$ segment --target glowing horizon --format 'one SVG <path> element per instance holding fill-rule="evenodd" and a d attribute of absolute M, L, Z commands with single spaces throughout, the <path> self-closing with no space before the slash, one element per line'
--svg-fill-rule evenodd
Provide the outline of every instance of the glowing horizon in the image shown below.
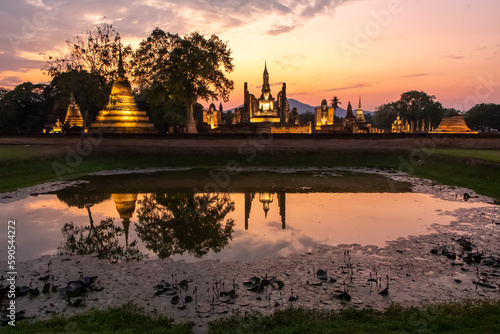
<path fill-rule="evenodd" d="M 338 96 L 344 109 L 349 101 L 354 105 L 362 97 L 364 109 L 372 111 L 379 105 L 397 100 L 402 93 L 409 90 L 420 90 L 432 95 L 446 107 L 467 110 L 477 103 L 500 103 L 500 70 L 497 65 L 500 58 L 500 46 L 496 34 L 500 27 L 500 23 L 496 18 L 500 4 L 492 0 L 462 1 L 443 0 L 438 3 L 428 0 L 416 1 L 406 0 L 340 0 L 318 1 L 278 0 L 245 2 L 225 0 L 148 1 L 134 5 L 125 1 L 118 4 L 96 3 L 90 0 L 76 3 L 69 0 L 53 0 L 47 3 L 31 0 L 6 4 L 0 10 L 2 30 L 7 32 L 0 40 L 1 47 L 0 86 L 11 88 L 25 81 L 48 82 L 51 78 L 42 74 L 43 59 L 38 53 L 62 52 L 65 40 L 106 18 L 121 34 L 123 43 L 135 46 L 157 26 L 164 30 L 183 35 L 197 29 L 207 35 L 216 34 L 230 46 L 236 70 L 228 75 L 236 84 L 228 103 L 223 103 L 225 111 L 243 104 L 243 83 L 248 82 L 250 93 L 259 95 L 265 60 L 268 67 L 271 83 L 287 82 L 287 96 L 311 105 L 319 105 L 322 100 Z M 278 87 L 272 86 L 272 94 L 277 95 Z M 207 107 L 212 101 L 198 101 Z"/>

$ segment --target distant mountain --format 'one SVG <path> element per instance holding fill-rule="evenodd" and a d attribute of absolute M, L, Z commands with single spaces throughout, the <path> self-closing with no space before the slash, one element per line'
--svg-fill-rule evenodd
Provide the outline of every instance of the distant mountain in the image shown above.
<path fill-rule="evenodd" d="M 293 108 L 297 108 L 297 113 L 302 114 L 308 112 L 308 111 L 314 113 L 316 107 L 308 104 L 303 103 L 297 100 L 292 98 L 288 98 L 288 101 L 291 111 Z M 335 115 L 338 117 L 345 118 L 347 112 L 346 109 L 340 108 L 340 107 L 336 110 Z M 373 114 L 375 112 L 364 110 L 363 111 L 365 115 L 369 114 Z M 357 108 L 357 105 L 355 109 L 353 105 L 353 112 L 355 116 Z M 239 108 L 243 107 L 243 105 L 242 105 L 237 108 Z"/>
<path fill-rule="evenodd" d="M 314 113 L 316 107 L 301 102 L 295 99 L 289 98 L 288 100 L 290 108 L 292 110 L 295 106 L 296 107 L 299 114 L 305 113 L 305 112 L 309 111 Z M 345 111 L 347 110 L 340 107 L 336 110 L 335 114 L 338 118 L 339 117 L 345 118 L 347 111 Z M 363 111 L 365 115 L 369 114 L 373 114 L 375 112 L 364 110 Z M 357 106 L 355 109 L 353 105 L 353 113 L 355 114 L 357 110 Z"/>
<path fill-rule="evenodd" d="M 295 99 L 289 98 L 288 97 L 288 101 L 291 111 L 293 108 L 297 108 L 297 112 L 300 114 L 302 114 L 308 111 L 314 113 L 316 107 L 303 103 Z"/>

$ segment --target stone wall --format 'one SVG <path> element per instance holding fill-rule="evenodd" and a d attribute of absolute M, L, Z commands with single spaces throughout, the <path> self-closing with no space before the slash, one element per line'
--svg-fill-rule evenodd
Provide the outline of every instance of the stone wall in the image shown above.
<path fill-rule="evenodd" d="M 238 148 L 242 145 L 255 142 L 262 144 L 258 152 L 321 152 L 350 150 L 383 151 L 393 151 L 408 150 L 425 147 L 450 148 L 479 149 L 495 149 L 500 150 L 500 135 L 439 135 L 423 134 L 419 135 L 405 134 L 372 134 L 310 135 L 261 133 L 263 134 L 247 134 L 224 135 L 211 134 L 203 135 L 116 135 L 104 134 L 100 143 L 96 138 L 93 152 L 103 152 L 116 150 L 174 152 L 184 153 L 199 152 L 238 152 Z M 55 134 L 53 135 L 21 136 L 0 136 L 0 145 L 14 145 L 49 146 L 62 148 L 67 147 L 77 147 L 80 140 L 79 136 Z"/>

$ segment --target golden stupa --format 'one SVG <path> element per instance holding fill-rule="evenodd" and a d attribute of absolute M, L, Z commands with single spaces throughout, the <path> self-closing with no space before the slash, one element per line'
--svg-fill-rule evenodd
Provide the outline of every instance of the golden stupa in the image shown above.
<path fill-rule="evenodd" d="M 73 92 L 71 92 L 70 98 L 70 102 L 68 106 L 67 111 L 66 117 L 64 122 L 64 126 L 68 128 L 77 127 L 83 127 L 83 119 L 79 108 L 77 104 L 76 103 Z"/>
<path fill-rule="evenodd" d="M 447 118 L 443 118 L 438 128 L 429 133 L 439 133 L 460 134 L 476 134 L 479 132 L 474 132 L 469 129 L 465 122 L 464 118 L 461 114 L 460 116 L 455 116 Z"/>
<path fill-rule="evenodd" d="M 356 117 L 356 122 L 359 123 L 366 123 L 365 117 L 364 114 L 362 107 L 361 100 L 361 96 L 359 99 L 359 103 L 357 112 Z"/>
<path fill-rule="evenodd" d="M 115 203 L 117 211 L 118 211 L 119 215 L 122 220 L 125 236 L 126 241 L 126 245 L 128 245 L 128 236 L 129 232 L 130 220 L 134 212 L 137 199 L 137 194 L 112 194 L 112 198 Z"/>
<path fill-rule="evenodd" d="M 109 101 L 106 109 L 100 111 L 94 123 L 91 124 L 91 130 L 102 130 L 109 133 L 154 133 L 155 131 L 145 111 L 140 111 L 137 106 L 132 93 L 131 85 L 125 75 L 122 59 L 120 53 L 118 72 L 118 77 L 113 84 Z"/>

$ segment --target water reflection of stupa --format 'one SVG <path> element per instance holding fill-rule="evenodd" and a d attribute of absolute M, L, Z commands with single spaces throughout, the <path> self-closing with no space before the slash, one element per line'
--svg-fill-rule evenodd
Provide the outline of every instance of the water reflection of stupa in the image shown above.
<path fill-rule="evenodd" d="M 150 133 L 155 132 L 153 124 L 151 124 L 145 111 L 140 111 L 135 102 L 130 83 L 126 77 L 120 53 L 118 72 L 118 77 L 113 84 L 109 102 L 106 109 L 100 111 L 95 121 L 91 126 L 91 130 L 103 130 L 107 132 L 122 133 Z"/>
<path fill-rule="evenodd" d="M 286 225 L 286 214 L 285 209 L 286 199 L 286 195 L 283 191 L 277 194 L 278 204 L 279 207 L 282 225 L 282 229 L 285 229 Z M 248 230 L 248 224 L 252 203 L 255 197 L 256 193 L 245 193 L 245 230 Z M 267 214 L 270 209 L 270 205 L 273 201 L 273 193 L 259 193 L 259 201 L 262 203 L 264 212 L 267 219 Z"/>
<path fill-rule="evenodd" d="M 135 206 L 137 199 L 137 194 L 112 194 L 112 198 L 115 203 L 117 211 L 118 211 L 119 215 L 122 220 L 125 236 L 126 245 L 128 246 L 128 236 L 130 223 L 130 219 L 135 211 Z"/>

